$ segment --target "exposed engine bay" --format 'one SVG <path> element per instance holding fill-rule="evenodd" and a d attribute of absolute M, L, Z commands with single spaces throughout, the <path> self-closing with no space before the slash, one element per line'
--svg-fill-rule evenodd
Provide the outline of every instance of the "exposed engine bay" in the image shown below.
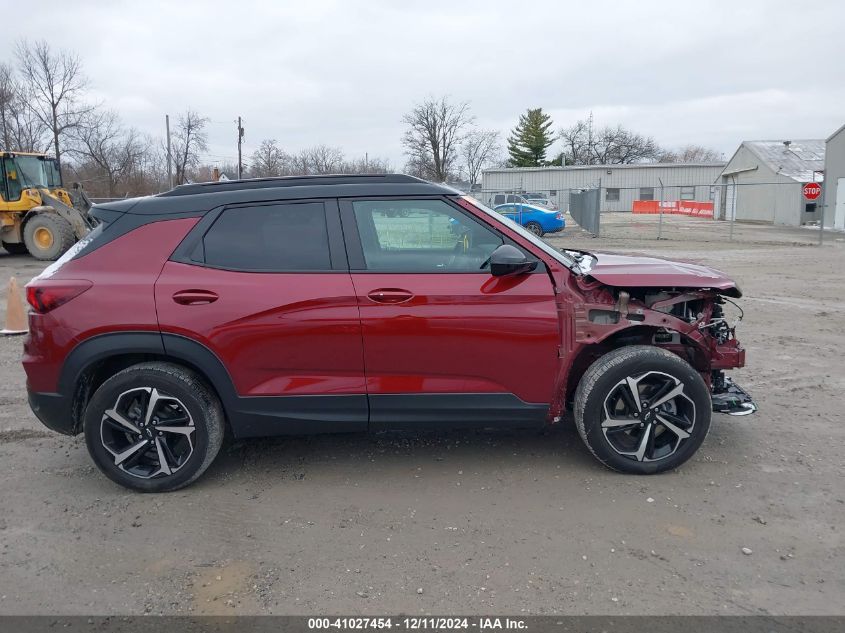
<path fill-rule="evenodd" d="M 744 314 L 737 303 L 725 295 L 742 296 L 738 289 L 689 288 L 617 287 L 607 285 L 589 275 L 572 277 L 572 282 L 585 302 L 573 305 L 575 347 L 585 346 L 580 352 L 590 359 L 622 345 L 645 344 L 662 347 L 684 358 L 699 372 L 711 390 L 714 411 L 734 415 L 746 415 L 757 410 L 749 395 L 725 376 L 724 371 L 745 366 L 745 351 L 734 334 Z"/>

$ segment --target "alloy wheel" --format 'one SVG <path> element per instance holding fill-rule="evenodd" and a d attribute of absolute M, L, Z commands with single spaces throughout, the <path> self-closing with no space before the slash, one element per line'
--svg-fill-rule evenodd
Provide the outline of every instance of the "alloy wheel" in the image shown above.
<path fill-rule="evenodd" d="M 619 382 L 611 389 L 604 402 L 601 428 L 608 443 L 617 453 L 630 459 L 643 462 L 658 461 L 674 454 L 685 440 L 689 438 L 695 425 L 696 411 L 694 402 L 685 392 L 685 384 L 671 375 L 656 371 L 651 371 L 638 376 L 629 376 Z"/>
<path fill-rule="evenodd" d="M 130 475 L 144 479 L 171 475 L 184 466 L 193 454 L 196 428 L 187 407 L 178 399 L 155 388 L 142 387 L 120 393 L 111 409 L 106 410 L 101 418 L 100 431 L 102 446 L 113 456 L 115 466 Z"/>

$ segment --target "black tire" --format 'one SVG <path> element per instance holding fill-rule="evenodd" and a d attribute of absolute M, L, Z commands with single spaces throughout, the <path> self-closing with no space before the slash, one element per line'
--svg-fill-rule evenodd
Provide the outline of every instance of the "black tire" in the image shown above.
<path fill-rule="evenodd" d="M 2 246 L 9 254 L 16 255 L 21 255 L 29 253 L 27 247 L 24 243 L 9 243 L 3 242 Z"/>
<path fill-rule="evenodd" d="M 148 362 L 132 366 L 118 373 L 103 383 L 94 394 L 85 410 L 84 431 L 88 451 L 101 471 L 116 483 L 140 492 L 164 492 L 176 490 L 192 483 L 208 468 L 220 450 L 225 430 L 224 414 L 218 398 L 196 373 L 179 366 L 161 362 Z M 116 461 L 136 446 L 141 446 L 143 450 L 135 450 L 117 466 Z M 136 431 L 128 431 L 118 421 L 121 417 L 134 427 Z M 149 414 L 145 414 L 153 394 L 157 397 Z M 167 431 L 156 430 L 156 425 Z"/>
<path fill-rule="evenodd" d="M 539 223 L 531 221 L 533 222 L 528 222 L 525 226 L 525 228 L 539 237 L 542 237 L 544 234 L 542 227 Z"/>
<path fill-rule="evenodd" d="M 624 347 L 608 353 L 594 362 L 581 379 L 575 394 L 574 413 L 578 432 L 594 456 L 606 466 L 616 471 L 637 474 L 654 474 L 679 467 L 697 451 L 709 431 L 712 408 L 709 390 L 700 374 L 679 356 L 660 348 L 640 345 Z M 657 407 L 653 404 L 678 390 L 680 383 L 680 393 Z M 640 399 L 639 403 L 632 402 L 635 389 Z M 628 383 L 628 377 L 634 382 L 633 386 Z"/>
<path fill-rule="evenodd" d="M 41 260 L 56 260 L 70 248 L 76 241 L 73 229 L 68 221 L 52 213 L 39 213 L 27 221 L 24 227 L 23 238 L 27 251 L 35 258 Z M 36 237 L 36 233 L 43 234 L 49 233 L 51 239 L 49 243 L 40 242 Z"/>

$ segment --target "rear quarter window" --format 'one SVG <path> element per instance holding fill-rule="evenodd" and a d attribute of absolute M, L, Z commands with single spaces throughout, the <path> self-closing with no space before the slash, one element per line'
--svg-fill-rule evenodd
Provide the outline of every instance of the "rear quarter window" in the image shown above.
<path fill-rule="evenodd" d="M 274 272 L 331 270 L 331 262 L 325 206 L 320 202 L 290 203 L 225 209 L 203 237 L 204 262 L 207 266 L 240 271 Z"/>

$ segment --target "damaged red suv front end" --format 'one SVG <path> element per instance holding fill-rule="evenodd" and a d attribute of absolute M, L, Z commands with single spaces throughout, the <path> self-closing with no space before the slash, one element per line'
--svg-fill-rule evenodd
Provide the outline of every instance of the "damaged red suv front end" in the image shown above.
<path fill-rule="evenodd" d="M 569 277 L 575 300 L 571 308 L 574 315 L 574 341 L 576 346 L 583 346 L 583 355 L 577 363 L 584 367 L 624 339 L 625 344 L 644 344 L 664 348 L 683 358 L 698 371 L 710 389 L 714 412 L 736 415 L 748 415 L 758 410 L 750 396 L 725 375 L 724 371 L 745 366 L 745 350 L 736 337 L 735 329 L 742 319 L 742 310 L 733 300 L 743 296 L 737 284 L 722 272 L 704 266 L 649 257 L 569 251 L 585 274 Z M 573 366 L 571 375 L 580 376 L 579 368 Z"/>

